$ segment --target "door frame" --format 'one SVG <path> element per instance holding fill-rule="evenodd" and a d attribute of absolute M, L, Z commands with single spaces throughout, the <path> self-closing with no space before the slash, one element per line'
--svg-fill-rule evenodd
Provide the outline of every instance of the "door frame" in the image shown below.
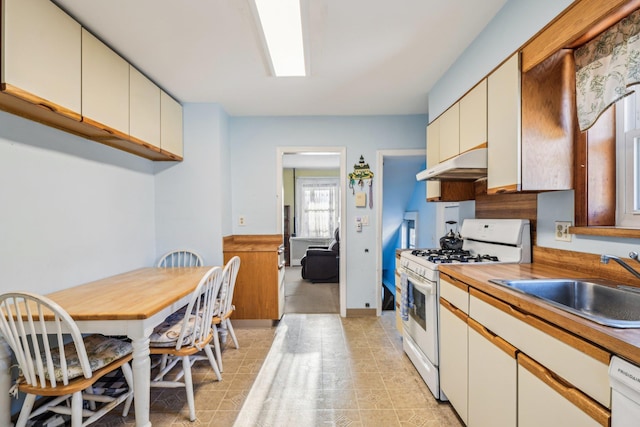
<path fill-rule="evenodd" d="M 276 166 L 277 173 L 276 188 L 277 207 L 276 222 L 276 229 L 278 233 L 282 234 L 284 197 L 283 196 L 283 169 L 282 160 L 284 154 L 317 153 L 335 153 L 339 155 L 340 160 L 339 162 L 340 166 L 339 179 L 341 187 L 340 196 L 340 222 L 339 226 L 340 246 L 339 269 L 339 295 L 340 317 L 346 317 L 346 271 L 347 249 L 347 237 L 344 229 L 346 218 L 346 191 L 343 184 L 347 182 L 346 163 L 346 147 L 277 147 Z"/>

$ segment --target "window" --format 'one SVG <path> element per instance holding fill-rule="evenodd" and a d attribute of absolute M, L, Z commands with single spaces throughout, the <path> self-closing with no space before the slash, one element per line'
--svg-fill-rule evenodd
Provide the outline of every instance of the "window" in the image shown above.
<path fill-rule="evenodd" d="M 416 232 L 418 219 L 417 216 L 417 212 L 405 212 L 403 222 L 401 228 L 401 240 L 400 247 L 404 249 L 407 248 L 412 249 L 416 249 Z"/>
<path fill-rule="evenodd" d="M 640 227 L 640 93 L 637 91 L 617 102 L 616 131 L 616 150 L 617 192 L 616 225 L 622 227 Z"/>
<path fill-rule="evenodd" d="M 297 178 L 296 183 L 296 232 L 298 237 L 308 237 L 331 238 L 335 229 L 338 225 L 339 215 L 339 195 L 340 187 L 338 178 L 306 178 Z"/>

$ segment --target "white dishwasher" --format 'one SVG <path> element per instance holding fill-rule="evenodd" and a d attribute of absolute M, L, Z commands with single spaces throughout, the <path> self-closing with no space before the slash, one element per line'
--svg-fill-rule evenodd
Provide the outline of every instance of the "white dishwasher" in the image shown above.
<path fill-rule="evenodd" d="M 618 357 L 613 356 L 610 363 L 609 372 L 612 390 L 612 405 L 611 416 L 612 420 L 611 427 L 637 427 L 640 419 L 640 366 L 636 366 Z"/>

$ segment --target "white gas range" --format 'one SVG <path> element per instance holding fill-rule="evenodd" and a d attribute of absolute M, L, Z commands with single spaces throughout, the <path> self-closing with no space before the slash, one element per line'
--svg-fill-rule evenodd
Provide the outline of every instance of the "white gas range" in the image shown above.
<path fill-rule="evenodd" d="M 421 249 L 401 252 L 400 266 L 401 280 L 403 284 L 402 289 L 407 292 L 408 298 L 403 298 L 403 303 L 407 304 L 408 317 L 403 322 L 403 346 L 404 350 L 436 398 L 445 401 L 446 397 L 440 389 L 439 374 L 439 279 L 438 266 L 442 264 L 463 263 L 475 264 L 498 263 L 531 263 L 531 251 L 530 224 L 528 220 L 512 219 L 465 219 L 460 230 L 463 240 L 462 248 L 457 250 L 441 249 Z"/>

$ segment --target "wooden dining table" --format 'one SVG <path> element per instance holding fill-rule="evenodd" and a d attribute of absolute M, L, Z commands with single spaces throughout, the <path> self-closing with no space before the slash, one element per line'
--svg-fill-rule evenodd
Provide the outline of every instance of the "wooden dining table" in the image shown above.
<path fill-rule="evenodd" d="M 106 335 L 126 336 L 131 339 L 133 348 L 132 366 L 134 381 L 134 399 L 136 426 L 141 427 L 151 426 L 150 417 L 150 375 L 149 338 L 155 326 L 161 323 L 167 316 L 188 303 L 189 296 L 204 275 L 211 267 L 159 268 L 143 268 L 54 292 L 46 295 L 65 309 L 76 322 L 82 333 L 100 333 Z M 7 411 L 0 411 L 0 425 L 10 425 L 10 399 L 8 393 L 0 393 L 0 408 L 5 407 Z M 0 345 L 0 369 L 10 366 L 10 351 L 3 341 Z M 11 380 L 7 368 L 0 377 L 0 390 L 9 390 Z"/>

